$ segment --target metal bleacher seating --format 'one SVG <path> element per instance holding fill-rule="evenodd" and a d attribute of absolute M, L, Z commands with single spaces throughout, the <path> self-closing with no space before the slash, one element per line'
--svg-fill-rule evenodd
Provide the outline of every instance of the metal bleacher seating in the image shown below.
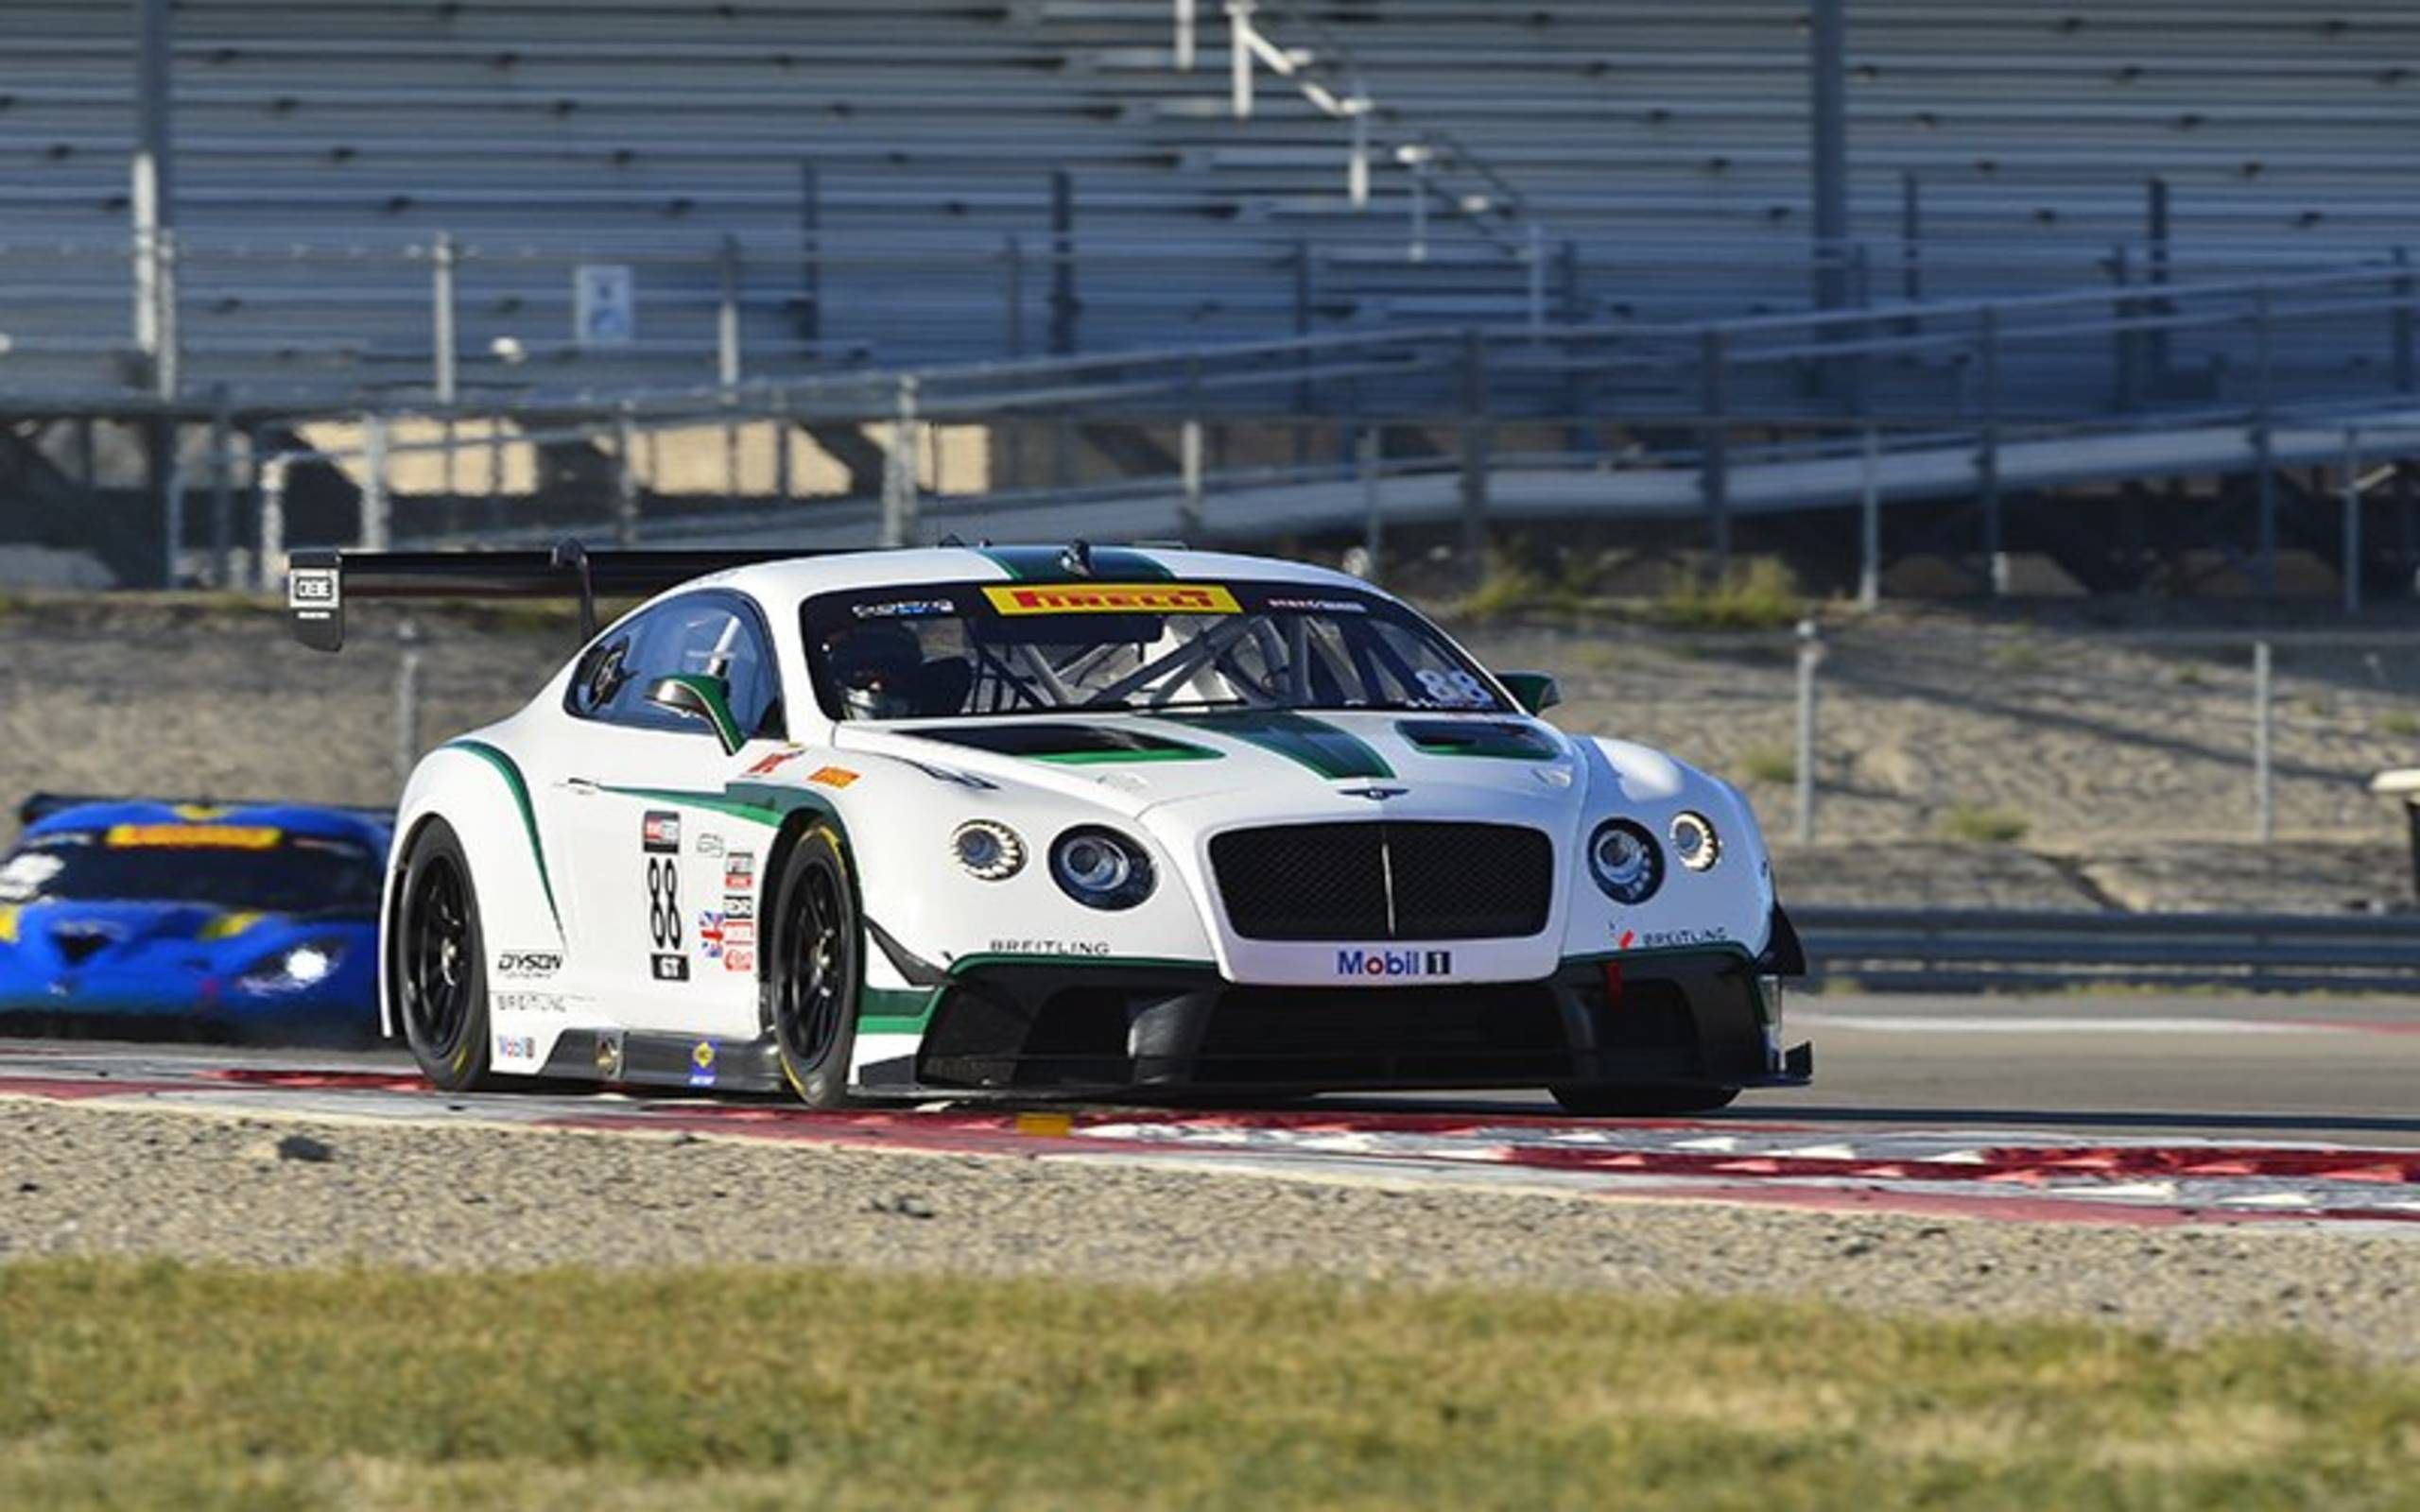
<path fill-rule="evenodd" d="M 1367 85 L 1383 145 L 1447 133 L 1513 192 L 1458 214 L 1441 178 L 1425 260 L 1407 258 L 1409 176 L 1384 163 L 1367 208 L 1347 201 L 1344 128 L 1286 88 L 1265 83 L 1250 121 L 1228 111 L 1225 19 L 1204 0 L 1198 67 L 1174 69 L 1168 0 L 761 0 L 744 7 L 683 0 L 185 0 L 176 8 L 181 304 L 187 380 L 307 395 L 426 383 L 432 244 L 442 232 L 461 249 L 458 295 L 464 391 L 712 383 L 726 237 L 738 245 L 740 344 L 749 373 L 994 359 L 1013 352 L 1174 346 L 1365 325 L 1522 319 L 1674 319 L 1799 307 L 1807 296 L 1804 7 L 1793 0 L 1262 0 L 1258 24 Z M 2382 260 L 2420 235 L 2420 10 L 2258 0 L 2106 0 L 2099 5 L 1851 0 L 1852 223 L 1870 300 L 1970 298 L 2146 276 L 2146 181 L 2169 184 L 2170 275 L 2183 280 Z M 127 8 L 69 0 L 11 0 L 0 85 L 0 394 L 119 384 L 130 309 L 125 229 L 134 49 Z M 571 347 L 571 266 L 631 264 L 642 299 L 638 343 L 608 353 Z M 1054 302 L 1053 169 L 1070 184 L 1073 306 Z M 1902 238 L 1910 179 L 1919 234 Z"/>

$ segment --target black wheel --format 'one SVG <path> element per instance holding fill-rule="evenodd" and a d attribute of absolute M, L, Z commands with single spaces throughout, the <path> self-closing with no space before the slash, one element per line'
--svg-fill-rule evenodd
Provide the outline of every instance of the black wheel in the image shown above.
<path fill-rule="evenodd" d="M 821 823 L 805 832 L 789 852 L 770 896 L 774 900 L 765 988 L 767 1016 L 786 1079 L 800 1100 L 814 1108 L 845 1107 L 862 959 L 862 936 L 846 862 L 835 832 Z"/>
<path fill-rule="evenodd" d="M 482 937 L 475 885 L 458 837 L 444 820 L 431 820 L 417 835 L 406 864 L 389 962 L 397 1020 L 420 1069 L 439 1087 L 452 1091 L 490 1086 L 489 1019 Z"/>
<path fill-rule="evenodd" d="M 1550 1089 L 1557 1102 L 1566 1112 L 1582 1117 L 1671 1117 L 1715 1111 L 1730 1105 L 1740 1093 L 1737 1088 L 1665 1085 L 1561 1085 Z"/>

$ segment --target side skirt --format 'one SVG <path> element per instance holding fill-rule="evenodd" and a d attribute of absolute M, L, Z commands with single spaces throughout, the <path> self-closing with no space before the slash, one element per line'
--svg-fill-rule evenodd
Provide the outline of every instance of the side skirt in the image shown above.
<path fill-rule="evenodd" d="M 768 1093 L 785 1090 L 774 1043 L 769 1037 L 747 1041 L 665 1033 L 577 1029 L 562 1032 L 538 1075 L 560 1080 Z"/>

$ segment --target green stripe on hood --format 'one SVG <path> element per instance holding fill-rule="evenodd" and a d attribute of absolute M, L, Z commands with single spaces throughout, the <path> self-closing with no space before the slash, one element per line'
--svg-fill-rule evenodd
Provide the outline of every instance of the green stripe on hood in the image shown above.
<path fill-rule="evenodd" d="M 1098 580 L 1103 582 L 1167 580 L 1174 576 L 1170 571 L 1145 553 L 1130 548 L 1101 546 L 1089 548 L 1093 571 L 1088 577 L 1070 572 L 1063 561 L 1065 547 L 1046 545 L 984 546 L 976 549 L 1017 581 L 1053 583 Z"/>
<path fill-rule="evenodd" d="M 1289 710 L 1255 710 L 1165 714 L 1158 716 L 1189 728 L 1238 739 L 1298 763 L 1326 779 L 1392 778 L 1396 774 L 1375 749 L 1347 730 Z"/>

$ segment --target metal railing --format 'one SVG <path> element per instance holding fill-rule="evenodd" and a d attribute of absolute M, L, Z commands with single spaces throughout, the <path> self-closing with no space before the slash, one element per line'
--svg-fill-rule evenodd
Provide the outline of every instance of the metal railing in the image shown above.
<path fill-rule="evenodd" d="M 1973 991 L 2127 987 L 2222 987 L 2254 991 L 2409 992 L 2420 976 L 2420 915 L 2356 917 L 2211 914 L 2166 915 L 1923 908 L 1890 909 L 1817 906 L 1793 909 L 1815 982 L 1869 990 Z"/>

